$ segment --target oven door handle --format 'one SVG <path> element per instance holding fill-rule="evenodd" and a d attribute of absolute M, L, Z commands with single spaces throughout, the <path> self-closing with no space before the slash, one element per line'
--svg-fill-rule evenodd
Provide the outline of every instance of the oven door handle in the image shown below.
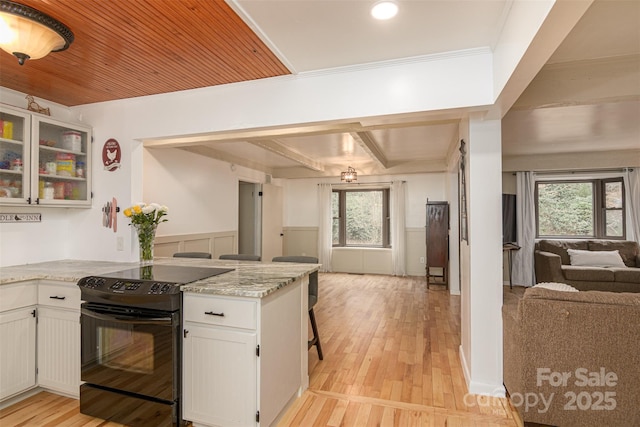
<path fill-rule="evenodd" d="M 139 318 L 135 316 L 117 316 L 95 312 L 95 311 L 84 308 L 81 308 L 81 314 L 100 320 L 108 321 L 125 323 L 129 324 L 150 325 L 172 325 L 172 317 L 152 318 Z"/>

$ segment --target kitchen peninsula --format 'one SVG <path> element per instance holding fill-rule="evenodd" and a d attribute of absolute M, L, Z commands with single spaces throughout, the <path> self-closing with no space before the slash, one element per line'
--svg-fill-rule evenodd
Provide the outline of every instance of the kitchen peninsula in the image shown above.
<path fill-rule="evenodd" d="M 154 265 L 229 268 L 233 271 L 181 286 L 183 301 L 182 317 L 183 355 L 182 370 L 183 378 L 182 417 L 197 426 L 271 425 L 308 386 L 307 357 L 307 323 L 308 277 L 319 269 L 318 265 L 309 264 L 248 262 L 176 258 L 159 258 Z M 33 348 L 33 363 L 25 369 L 33 371 L 43 363 L 39 354 L 48 354 L 41 347 L 40 331 L 35 341 L 35 320 L 32 335 L 22 333 L 5 336 L 16 324 L 4 326 L 5 321 L 27 326 L 33 310 L 44 311 L 54 309 L 65 315 L 67 332 L 77 338 L 73 345 L 67 347 L 66 354 L 52 355 L 47 362 L 54 360 L 65 366 L 54 368 L 69 372 L 72 378 L 64 387 L 41 381 L 41 368 L 37 378 L 25 381 L 21 380 L 12 388 L 1 386 L 0 400 L 9 399 L 37 386 L 67 395 L 78 396 L 80 364 L 80 333 L 77 320 L 80 307 L 79 291 L 76 283 L 81 277 L 96 276 L 137 267 L 137 263 L 65 260 L 2 268 L 0 272 L 0 323 L 2 354 L 10 347 Z M 17 377 L 8 374 L 24 364 L 24 352 L 19 360 L 3 357 L 0 370 L 4 379 Z M 17 312 L 24 312 L 19 321 L 14 317 Z M 38 347 L 36 362 L 35 342 Z"/>

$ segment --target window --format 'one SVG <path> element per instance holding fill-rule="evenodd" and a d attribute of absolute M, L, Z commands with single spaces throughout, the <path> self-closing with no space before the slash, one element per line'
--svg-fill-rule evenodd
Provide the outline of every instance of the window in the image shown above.
<path fill-rule="evenodd" d="M 536 213 L 537 237 L 559 237 L 624 239 L 626 234 L 625 225 L 625 211 L 624 188 L 622 178 L 574 181 L 536 181 Z"/>
<path fill-rule="evenodd" d="M 332 194 L 333 229 L 333 246 L 342 246 L 389 247 L 389 189 L 374 189 L 370 190 L 334 190 Z"/>

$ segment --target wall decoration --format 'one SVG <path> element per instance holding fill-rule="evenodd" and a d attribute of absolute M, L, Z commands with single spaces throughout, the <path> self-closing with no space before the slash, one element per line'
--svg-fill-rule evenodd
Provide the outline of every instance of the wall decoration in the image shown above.
<path fill-rule="evenodd" d="M 466 171 L 465 167 L 466 157 L 466 144 L 464 140 L 460 140 L 460 152 L 459 179 L 460 209 L 459 207 L 460 215 L 460 239 L 468 242 L 468 229 L 467 206 L 466 179 Z"/>
<path fill-rule="evenodd" d="M 0 214 L 0 223 L 10 223 L 31 222 L 41 222 L 42 215 L 39 213 L 7 213 L 3 214 Z"/>
<path fill-rule="evenodd" d="M 47 107 L 42 107 L 37 103 L 32 95 L 27 95 L 26 98 L 28 102 L 27 105 L 27 109 L 35 112 L 49 116 L 50 116 L 50 109 Z"/>
<path fill-rule="evenodd" d="M 119 144 L 116 139 L 111 138 L 106 141 L 103 147 L 102 152 L 102 159 L 105 170 L 110 171 L 114 171 L 120 168 L 121 164 L 121 149 Z"/>

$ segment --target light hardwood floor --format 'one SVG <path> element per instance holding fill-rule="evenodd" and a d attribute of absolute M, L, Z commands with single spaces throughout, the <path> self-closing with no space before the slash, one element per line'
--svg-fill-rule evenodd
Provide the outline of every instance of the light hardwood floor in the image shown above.
<path fill-rule="evenodd" d="M 320 274 L 320 298 L 315 310 L 325 360 L 319 361 L 314 347 L 309 352 L 310 387 L 281 419 L 280 426 L 514 426 L 522 425 L 507 399 L 468 395 L 458 355 L 460 342 L 460 297 L 451 295 L 441 286 L 433 286 L 427 291 L 425 278 L 403 278 L 370 275 Z M 44 392 L 0 411 L 0 426 L 121 426 L 80 414 L 77 401 Z"/>

